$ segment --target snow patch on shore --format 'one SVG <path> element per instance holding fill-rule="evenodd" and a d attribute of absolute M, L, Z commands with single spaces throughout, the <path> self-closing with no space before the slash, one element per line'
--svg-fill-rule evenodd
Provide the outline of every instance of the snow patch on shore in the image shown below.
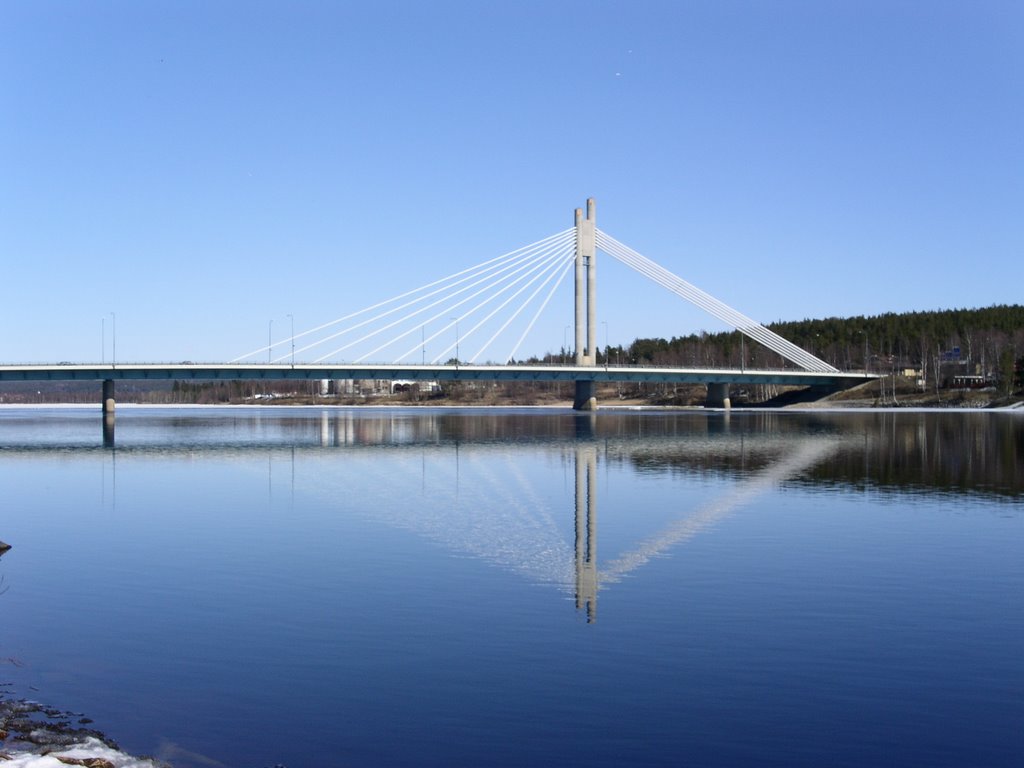
<path fill-rule="evenodd" d="M 45 754 L 30 752 L 8 752 L 5 759 L 0 758 L 0 763 L 5 768 L 65 768 L 69 765 L 79 765 L 118 768 L 167 768 L 167 764 L 147 759 L 141 759 L 113 749 L 95 737 L 89 737 L 82 743 L 52 750 Z"/>

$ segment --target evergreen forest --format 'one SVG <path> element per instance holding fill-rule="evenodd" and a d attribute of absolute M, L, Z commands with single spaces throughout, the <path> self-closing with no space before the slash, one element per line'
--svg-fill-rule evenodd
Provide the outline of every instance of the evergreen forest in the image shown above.
<path fill-rule="evenodd" d="M 765 326 L 841 370 L 915 377 L 929 386 L 952 387 L 956 378 L 980 386 L 997 386 L 1008 394 L 1021 386 L 1021 372 L 1024 367 L 1024 305 L 999 305 L 978 309 L 957 309 L 779 322 Z M 734 331 L 730 332 L 692 334 L 678 337 L 637 339 L 627 347 L 609 347 L 599 352 L 601 363 L 683 367 L 718 367 L 772 369 L 794 367 L 778 355 Z"/>

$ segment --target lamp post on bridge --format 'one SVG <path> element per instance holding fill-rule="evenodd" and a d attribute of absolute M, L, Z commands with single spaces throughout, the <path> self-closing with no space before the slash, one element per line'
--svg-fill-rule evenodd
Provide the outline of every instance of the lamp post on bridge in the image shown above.
<path fill-rule="evenodd" d="M 273 345 L 272 340 L 272 332 L 273 320 L 271 319 L 268 326 L 268 364 L 272 363 L 272 349 Z"/>
<path fill-rule="evenodd" d="M 111 312 L 112 322 L 112 366 L 116 366 L 116 314 L 113 312 Z"/>
<path fill-rule="evenodd" d="M 459 361 L 459 335 L 458 318 L 448 318 L 454 321 L 456 334 L 455 357 L 455 363 L 457 368 Z"/>
<path fill-rule="evenodd" d="M 605 364 L 606 370 L 609 366 L 609 352 L 610 348 L 609 346 L 608 325 L 608 321 L 601 321 L 604 326 L 605 332 Z"/>
<path fill-rule="evenodd" d="M 294 322 L 294 318 L 292 314 L 287 315 L 291 322 L 291 367 L 294 368 L 295 360 L 294 362 L 295 345 Z"/>

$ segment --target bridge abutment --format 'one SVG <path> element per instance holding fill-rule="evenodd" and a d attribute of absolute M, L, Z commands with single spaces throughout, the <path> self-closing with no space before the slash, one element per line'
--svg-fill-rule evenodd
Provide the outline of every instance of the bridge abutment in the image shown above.
<path fill-rule="evenodd" d="M 707 395 L 705 407 L 712 408 L 723 408 L 727 409 L 731 408 L 731 403 L 729 393 L 729 384 L 724 382 L 712 382 L 707 384 Z"/>

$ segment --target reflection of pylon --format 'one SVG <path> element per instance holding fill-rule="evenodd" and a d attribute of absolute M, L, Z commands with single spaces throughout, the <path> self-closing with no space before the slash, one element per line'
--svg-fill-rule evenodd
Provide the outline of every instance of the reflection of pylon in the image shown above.
<path fill-rule="evenodd" d="M 597 542 L 596 516 L 597 512 L 597 488 L 596 483 L 597 455 L 595 446 L 578 446 L 576 450 L 575 463 L 576 488 L 575 497 L 575 525 L 576 605 L 578 610 L 585 607 L 588 623 L 595 621 L 598 583 L 596 546 Z"/>

